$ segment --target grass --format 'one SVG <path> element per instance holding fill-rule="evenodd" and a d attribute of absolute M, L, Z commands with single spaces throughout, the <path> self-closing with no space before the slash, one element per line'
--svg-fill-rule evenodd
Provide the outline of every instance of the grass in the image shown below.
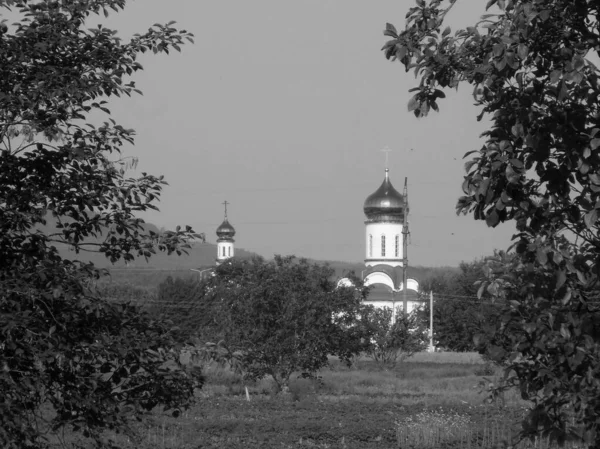
<path fill-rule="evenodd" d="M 367 359 L 360 359 L 351 369 L 332 359 L 329 367 L 321 371 L 319 381 L 296 378 L 291 379 L 289 395 L 274 395 L 273 382 L 267 379 L 248 384 L 228 370 L 213 366 L 206 367 L 207 383 L 197 394 L 198 404 L 176 419 L 157 411 L 137 427 L 139 438 L 116 437 L 119 443 L 128 449 L 265 448 L 334 448 L 357 449 L 394 448 L 481 448 L 504 447 L 518 431 L 518 423 L 527 406 L 516 394 L 506 395 L 504 407 L 489 403 L 481 392 L 482 376 L 476 375 L 485 364 L 474 354 L 420 354 L 392 369 L 383 369 Z M 537 441 L 535 446 L 527 442 L 520 443 L 519 449 L 534 447 L 540 449 L 554 448 L 548 442 Z M 246 386 L 251 400 L 246 400 Z"/>

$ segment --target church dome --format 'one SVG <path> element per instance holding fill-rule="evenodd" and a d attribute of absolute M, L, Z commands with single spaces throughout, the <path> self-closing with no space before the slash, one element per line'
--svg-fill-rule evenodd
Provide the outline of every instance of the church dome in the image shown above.
<path fill-rule="evenodd" d="M 217 228 L 216 233 L 219 238 L 225 240 L 229 240 L 233 238 L 236 232 L 232 225 L 229 223 L 227 218 L 225 218 L 222 224 Z"/>
<path fill-rule="evenodd" d="M 402 220 L 404 215 L 404 197 L 394 188 L 389 179 L 389 169 L 385 169 L 385 179 L 379 188 L 365 200 L 363 211 L 369 220 Z"/>

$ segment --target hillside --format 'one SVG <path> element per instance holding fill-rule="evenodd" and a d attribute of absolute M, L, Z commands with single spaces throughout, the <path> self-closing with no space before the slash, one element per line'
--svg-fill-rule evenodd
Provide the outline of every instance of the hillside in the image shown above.
<path fill-rule="evenodd" d="M 157 252 L 147 261 L 142 257 L 126 265 L 123 261 L 112 265 L 103 254 L 95 253 L 81 253 L 75 257 L 73 253 L 69 251 L 65 245 L 56 245 L 63 257 L 74 258 L 84 261 L 88 261 L 93 263 L 100 268 L 105 268 L 122 270 L 164 270 L 168 271 L 187 270 L 194 268 L 205 267 L 214 265 L 217 252 L 215 244 L 207 243 L 196 243 L 188 250 L 188 254 L 183 254 L 179 256 L 175 254 L 168 255 L 164 252 Z M 257 254 L 240 248 L 235 248 L 235 254 L 236 258 L 243 259 L 249 259 Z"/>
<path fill-rule="evenodd" d="M 103 254 L 91 252 L 82 252 L 76 255 L 71 251 L 67 245 L 59 244 L 55 245 L 63 257 L 71 259 L 76 259 L 93 263 L 100 268 L 119 269 L 143 269 L 171 271 L 183 270 L 214 265 L 217 253 L 216 244 L 196 242 L 188 252 L 190 254 L 178 256 L 176 254 L 168 255 L 162 252 L 158 252 L 147 261 L 142 257 L 137 259 L 133 262 L 126 265 L 122 262 L 112 265 Z M 47 225 L 40 226 L 35 227 L 46 234 L 52 234 L 62 231 L 56 227 L 54 220 L 49 219 Z M 255 253 L 236 247 L 235 252 L 236 258 L 245 259 L 250 258 L 256 255 Z M 161 232 L 153 223 L 145 223 L 143 226 L 146 232 L 151 231 L 157 233 Z"/>
<path fill-rule="evenodd" d="M 180 256 L 174 254 L 170 255 L 160 252 L 154 255 L 147 261 L 142 257 L 126 265 L 123 261 L 113 265 L 101 254 L 83 252 L 77 255 L 73 254 L 65 245 L 56 245 L 63 257 L 77 259 L 94 263 L 97 267 L 108 268 L 112 273 L 114 278 L 126 278 L 141 277 L 143 272 L 148 273 L 150 277 L 155 276 L 164 277 L 161 275 L 185 275 L 190 273 L 190 269 L 209 267 L 214 265 L 216 257 L 216 245 L 212 243 L 206 243 L 196 242 L 187 253 Z M 433 276 L 458 270 L 458 267 L 426 267 L 409 265 L 408 276 L 421 282 Z M 326 261 L 310 260 L 312 262 L 329 264 L 335 271 L 337 277 L 342 277 L 353 271 L 356 275 L 360 276 L 365 267 L 363 262 Z M 235 248 L 235 256 L 239 259 L 248 259 L 258 254 L 239 248 Z M 52 225 L 48 225 L 38 228 L 47 233 L 60 232 Z M 144 228 L 148 231 L 161 232 L 153 223 L 145 223 Z M 148 276 L 144 275 L 145 283 L 149 280 Z M 159 276 L 158 272 L 162 272 Z"/>

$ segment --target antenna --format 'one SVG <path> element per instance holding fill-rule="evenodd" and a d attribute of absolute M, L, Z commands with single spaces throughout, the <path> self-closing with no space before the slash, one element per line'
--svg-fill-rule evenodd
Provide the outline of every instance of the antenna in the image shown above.
<path fill-rule="evenodd" d="M 403 238 L 403 309 L 405 314 L 409 313 L 408 312 L 407 284 L 408 254 L 407 256 L 408 248 L 408 237 L 409 233 L 408 226 L 408 204 L 407 181 L 407 177 L 405 177 L 404 189 L 403 194 L 404 201 L 403 220 L 403 226 L 402 230 Z"/>

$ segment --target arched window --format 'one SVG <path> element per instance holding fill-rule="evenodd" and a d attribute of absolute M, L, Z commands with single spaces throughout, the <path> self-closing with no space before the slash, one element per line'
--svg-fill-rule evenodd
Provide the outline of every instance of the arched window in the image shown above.
<path fill-rule="evenodd" d="M 222 253 L 223 257 L 226 257 L 226 248 L 224 245 Z"/>
<path fill-rule="evenodd" d="M 381 257 L 385 257 L 386 255 L 386 240 L 385 235 L 382 235 L 381 238 Z"/>
<path fill-rule="evenodd" d="M 229 247 L 228 250 L 228 256 L 231 257 L 231 247 Z"/>
<path fill-rule="evenodd" d="M 397 234 L 395 237 L 395 257 L 399 257 L 400 241 L 400 236 Z"/>
<path fill-rule="evenodd" d="M 369 235 L 369 257 L 372 257 L 373 255 L 373 236 L 371 235 Z"/>

